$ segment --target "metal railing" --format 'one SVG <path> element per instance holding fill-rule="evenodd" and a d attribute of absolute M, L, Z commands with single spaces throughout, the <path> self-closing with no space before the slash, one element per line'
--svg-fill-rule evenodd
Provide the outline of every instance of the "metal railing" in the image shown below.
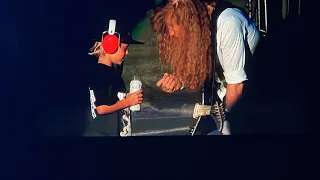
<path fill-rule="evenodd" d="M 265 35 L 267 33 L 268 27 L 268 21 L 267 4 L 267 0 L 248 0 L 248 5 L 247 3 L 249 16 L 255 22 L 260 32 L 261 32 Z"/>
<path fill-rule="evenodd" d="M 292 0 L 290 3 L 290 0 L 282 0 L 282 18 L 285 19 L 290 15 L 296 15 L 294 14 L 301 15 L 301 0 Z"/>

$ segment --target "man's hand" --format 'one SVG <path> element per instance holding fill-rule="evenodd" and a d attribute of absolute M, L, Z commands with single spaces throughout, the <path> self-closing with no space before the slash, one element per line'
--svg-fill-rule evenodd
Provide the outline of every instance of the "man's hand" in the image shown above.
<path fill-rule="evenodd" d="M 162 78 L 162 79 L 159 80 L 156 85 L 159 87 L 161 87 L 164 92 L 171 93 L 176 91 L 180 89 L 181 89 L 182 85 L 182 83 L 172 75 L 167 73 L 165 73 Z"/>

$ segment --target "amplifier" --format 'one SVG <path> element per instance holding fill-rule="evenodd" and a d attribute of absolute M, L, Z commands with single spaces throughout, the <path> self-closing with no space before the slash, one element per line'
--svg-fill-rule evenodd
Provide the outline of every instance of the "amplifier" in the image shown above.
<path fill-rule="evenodd" d="M 183 92 L 177 92 L 170 94 L 164 94 L 151 97 L 145 98 L 146 99 L 141 106 L 141 111 L 134 112 L 133 110 L 131 113 L 131 126 L 132 136 L 169 136 L 190 135 L 189 128 L 193 123 L 195 121 L 192 116 L 195 103 L 200 102 L 200 96 L 201 94 L 197 92 L 193 93 Z"/>

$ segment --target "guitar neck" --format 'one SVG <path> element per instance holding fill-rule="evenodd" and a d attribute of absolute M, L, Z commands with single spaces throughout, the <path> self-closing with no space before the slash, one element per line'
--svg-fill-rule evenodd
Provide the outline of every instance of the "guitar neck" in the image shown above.
<path fill-rule="evenodd" d="M 224 112 L 224 108 L 223 103 L 215 102 L 216 103 L 211 106 L 212 105 L 199 105 L 197 112 L 198 117 L 199 116 L 212 115 L 220 119 L 223 119 L 225 113 Z"/>

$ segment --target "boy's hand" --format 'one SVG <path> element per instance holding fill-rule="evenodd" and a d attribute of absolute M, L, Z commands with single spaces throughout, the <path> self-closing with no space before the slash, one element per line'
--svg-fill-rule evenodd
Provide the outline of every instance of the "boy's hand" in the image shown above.
<path fill-rule="evenodd" d="M 162 79 L 159 80 L 156 85 L 159 87 L 161 87 L 164 92 L 170 93 L 174 92 L 178 90 L 182 87 L 182 83 L 178 80 L 172 75 L 167 73 L 165 73 L 162 78 Z"/>
<path fill-rule="evenodd" d="M 125 98 L 128 104 L 128 106 L 133 106 L 137 104 L 141 104 L 143 100 L 143 97 L 142 90 L 138 90 L 138 91 L 132 93 L 128 93 Z"/>

